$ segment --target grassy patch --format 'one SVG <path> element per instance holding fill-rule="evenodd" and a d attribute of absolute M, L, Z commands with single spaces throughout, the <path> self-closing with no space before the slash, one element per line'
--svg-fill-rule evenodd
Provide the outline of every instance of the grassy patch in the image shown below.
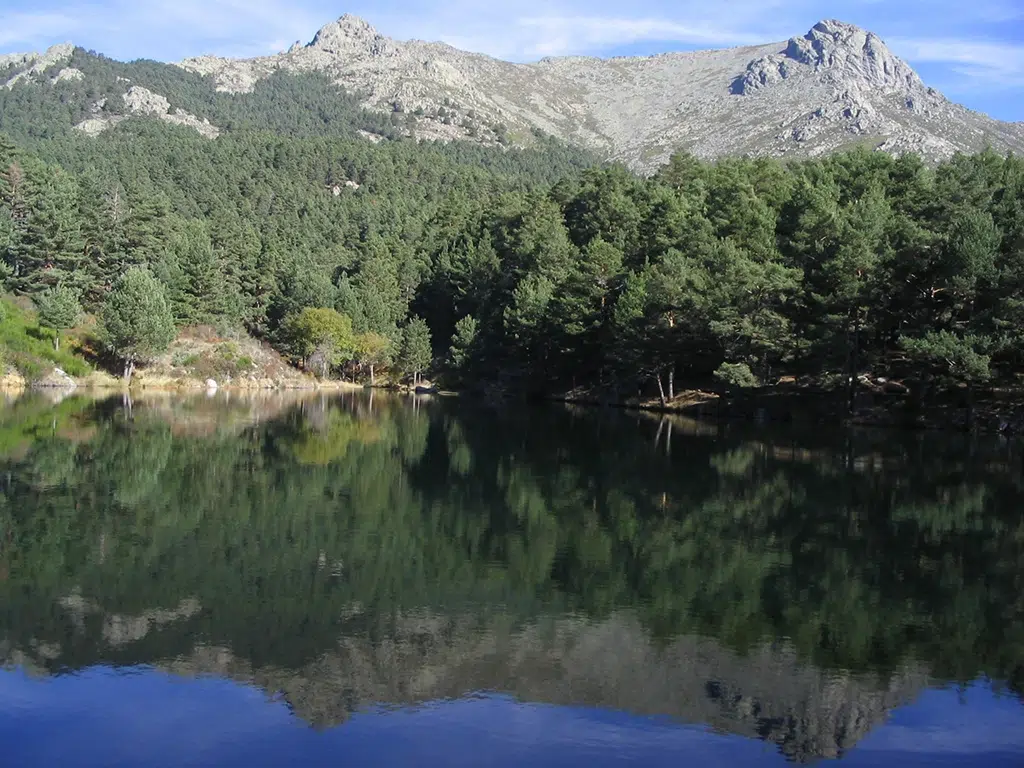
<path fill-rule="evenodd" d="M 43 377 L 55 367 L 59 367 L 71 376 L 87 376 L 92 370 L 82 358 L 75 354 L 75 342 L 65 338 L 66 343 L 59 352 L 54 349 L 53 342 L 54 334 L 52 330 L 40 327 L 33 312 L 20 307 L 6 299 L 0 299 L 0 361 L 0 365 L 14 367 L 29 381 Z"/>
<path fill-rule="evenodd" d="M 233 341 L 224 341 L 215 345 L 206 345 L 200 350 L 189 348 L 180 349 L 174 352 L 171 359 L 173 365 L 186 371 L 189 376 L 199 379 L 212 379 L 220 381 L 255 372 L 256 365 L 252 357 L 243 353 L 239 344 Z"/>

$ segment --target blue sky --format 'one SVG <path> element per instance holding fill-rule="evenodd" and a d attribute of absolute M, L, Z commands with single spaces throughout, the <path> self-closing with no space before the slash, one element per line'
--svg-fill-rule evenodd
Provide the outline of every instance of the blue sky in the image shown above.
<path fill-rule="evenodd" d="M 257 0 L 0 0 L 0 53 L 38 49 L 67 40 L 120 59 L 149 58 L 172 61 L 203 53 L 237 56 L 260 55 L 279 51 L 297 40 L 307 42 L 319 27 L 345 13 L 359 14 L 391 37 L 441 40 L 463 48 L 518 61 L 531 61 L 546 55 L 580 54 L 601 55 L 640 54 L 775 41 L 803 33 L 821 18 L 840 18 L 877 32 L 931 84 L 951 98 L 1002 119 L 1024 121 L 1024 0 L 617 0 Z"/>

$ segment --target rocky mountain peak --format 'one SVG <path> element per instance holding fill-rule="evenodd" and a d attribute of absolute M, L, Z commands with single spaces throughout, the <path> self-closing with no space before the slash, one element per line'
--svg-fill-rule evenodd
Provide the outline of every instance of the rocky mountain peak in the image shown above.
<path fill-rule="evenodd" d="M 814 157 L 857 144 L 896 154 L 913 152 L 934 160 L 991 146 L 1002 151 L 1023 151 L 1024 129 L 965 110 L 925 86 L 911 67 L 897 57 L 879 36 L 843 21 L 823 20 L 801 36 L 758 46 L 609 61 L 585 57 L 552 58 L 538 64 L 511 63 L 433 43 L 390 40 L 361 18 L 346 15 L 322 28 L 309 44 L 281 55 L 244 60 L 202 57 L 181 62 L 183 68 L 214 78 L 218 90 L 243 94 L 277 71 L 319 71 L 346 89 L 362 94 L 364 107 L 399 117 L 407 134 L 419 139 L 464 140 L 486 143 L 528 143 L 533 132 L 539 131 L 582 146 L 643 171 L 654 170 L 679 149 L 710 159 L 732 154 Z"/>
<path fill-rule="evenodd" d="M 336 21 L 326 25 L 319 30 L 308 47 L 332 54 L 350 52 L 354 49 L 361 50 L 369 49 L 371 53 L 381 54 L 391 41 L 382 35 L 370 24 L 362 18 L 347 13 Z"/>
<path fill-rule="evenodd" d="M 785 54 L 790 59 L 812 67 L 817 71 L 828 71 L 838 79 L 855 81 L 859 85 L 888 92 L 916 92 L 925 88 L 914 70 L 894 54 L 880 37 L 857 26 L 836 20 L 825 20 L 818 23 L 804 37 L 794 37 L 789 41 Z"/>
<path fill-rule="evenodd" d="M 9 88 L 14 86 L 19 81 L 32 78 L 41 74 L 51 67 L 68 61 L 72 56 L 75 50 L 74 44 L 67 42 L 51 46 L 44 53 L 20 53 L 0 55 L 0 68 L 14 68 L 15 74 L 4 85 Z"/>
<path fill-rule="evenodd" d="M 864 108 L 872 109 L 876 99 L 894 97 L 907 109 L 914 111 L 937 105 L 943 98 L 925 86 L 915 71 L 892 52 L 880 37 L 857 26 L 836 20 L 826 20 L 818 23 L 804 36 L 791 38 L 781 51 L 768 54 L 749 62 L 745 73 L 733 84 L 733 93 L 748 95 L 791 79 L 806 86 L 812 82 L 827 87 L 836 99 Z"/>

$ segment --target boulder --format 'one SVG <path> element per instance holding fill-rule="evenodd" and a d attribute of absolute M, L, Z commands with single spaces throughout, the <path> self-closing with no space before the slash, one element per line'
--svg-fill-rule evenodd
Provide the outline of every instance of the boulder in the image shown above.
<path fill-rule="evenodd" d="M 75 389 L 77 385 L 76 381 L 60 368 L 55 368 L 48 374 L 32 383 L 33 388 L 48 389 L 61 389 L 66 390 Z"/>

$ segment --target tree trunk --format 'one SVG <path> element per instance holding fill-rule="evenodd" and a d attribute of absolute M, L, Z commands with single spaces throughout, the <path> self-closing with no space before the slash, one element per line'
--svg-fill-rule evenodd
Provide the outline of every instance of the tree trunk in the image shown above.
<path fill-rule="evenodd" d="M 967 389 L 967 403 L 966 426 L 968 430 L 973 432 L 975 428 L 975 388 L 973 382 L 968 382 Z"/>
<path fill-rule="evenodd" d="M 675 395 L 674 386 L 674 374 L 675 372 L 674 367 L 669 370 L 668 379 L 668 398 L 670 402 L 674 400 Z"/>
<path fill-rule="evenodd" d="M 660 399 L 661 404 L 663 407 L 667 405 L 666 397 L 664 387 L 662 381 L 660 372 L 656 373 L 656 377 L 658 384 Z"/>
<path fill-rule="evenodd" d="M 370 381 L 371 387 L 375 386 L 375 379 L 374 366 L 372 363 L 369 365 L 370 377 Z"/>
<path fill-rule="evenodd" d="M 55 351 L 60 352 L 60 332 L 58 329 L 54 338 L 54 345 Z"/>
<path fill-rule="evenodd" d="M 134 360 L 126 360 L 125 362 L 123 376 L 124 380 L 127 385 L 130 385 L 134 372 L 135 368 L 135 364 Z"/>
<path fill-rule="evenodd" d="M 850 369 L 847 410 L 848 414 L 852 414 L 854 409 L 858 379 L 858 370 L 860 366 L 859 356 L 860 336 L 860 320 L 859 309 L 856 313 L 851 348 L 849 353 Z"/>

